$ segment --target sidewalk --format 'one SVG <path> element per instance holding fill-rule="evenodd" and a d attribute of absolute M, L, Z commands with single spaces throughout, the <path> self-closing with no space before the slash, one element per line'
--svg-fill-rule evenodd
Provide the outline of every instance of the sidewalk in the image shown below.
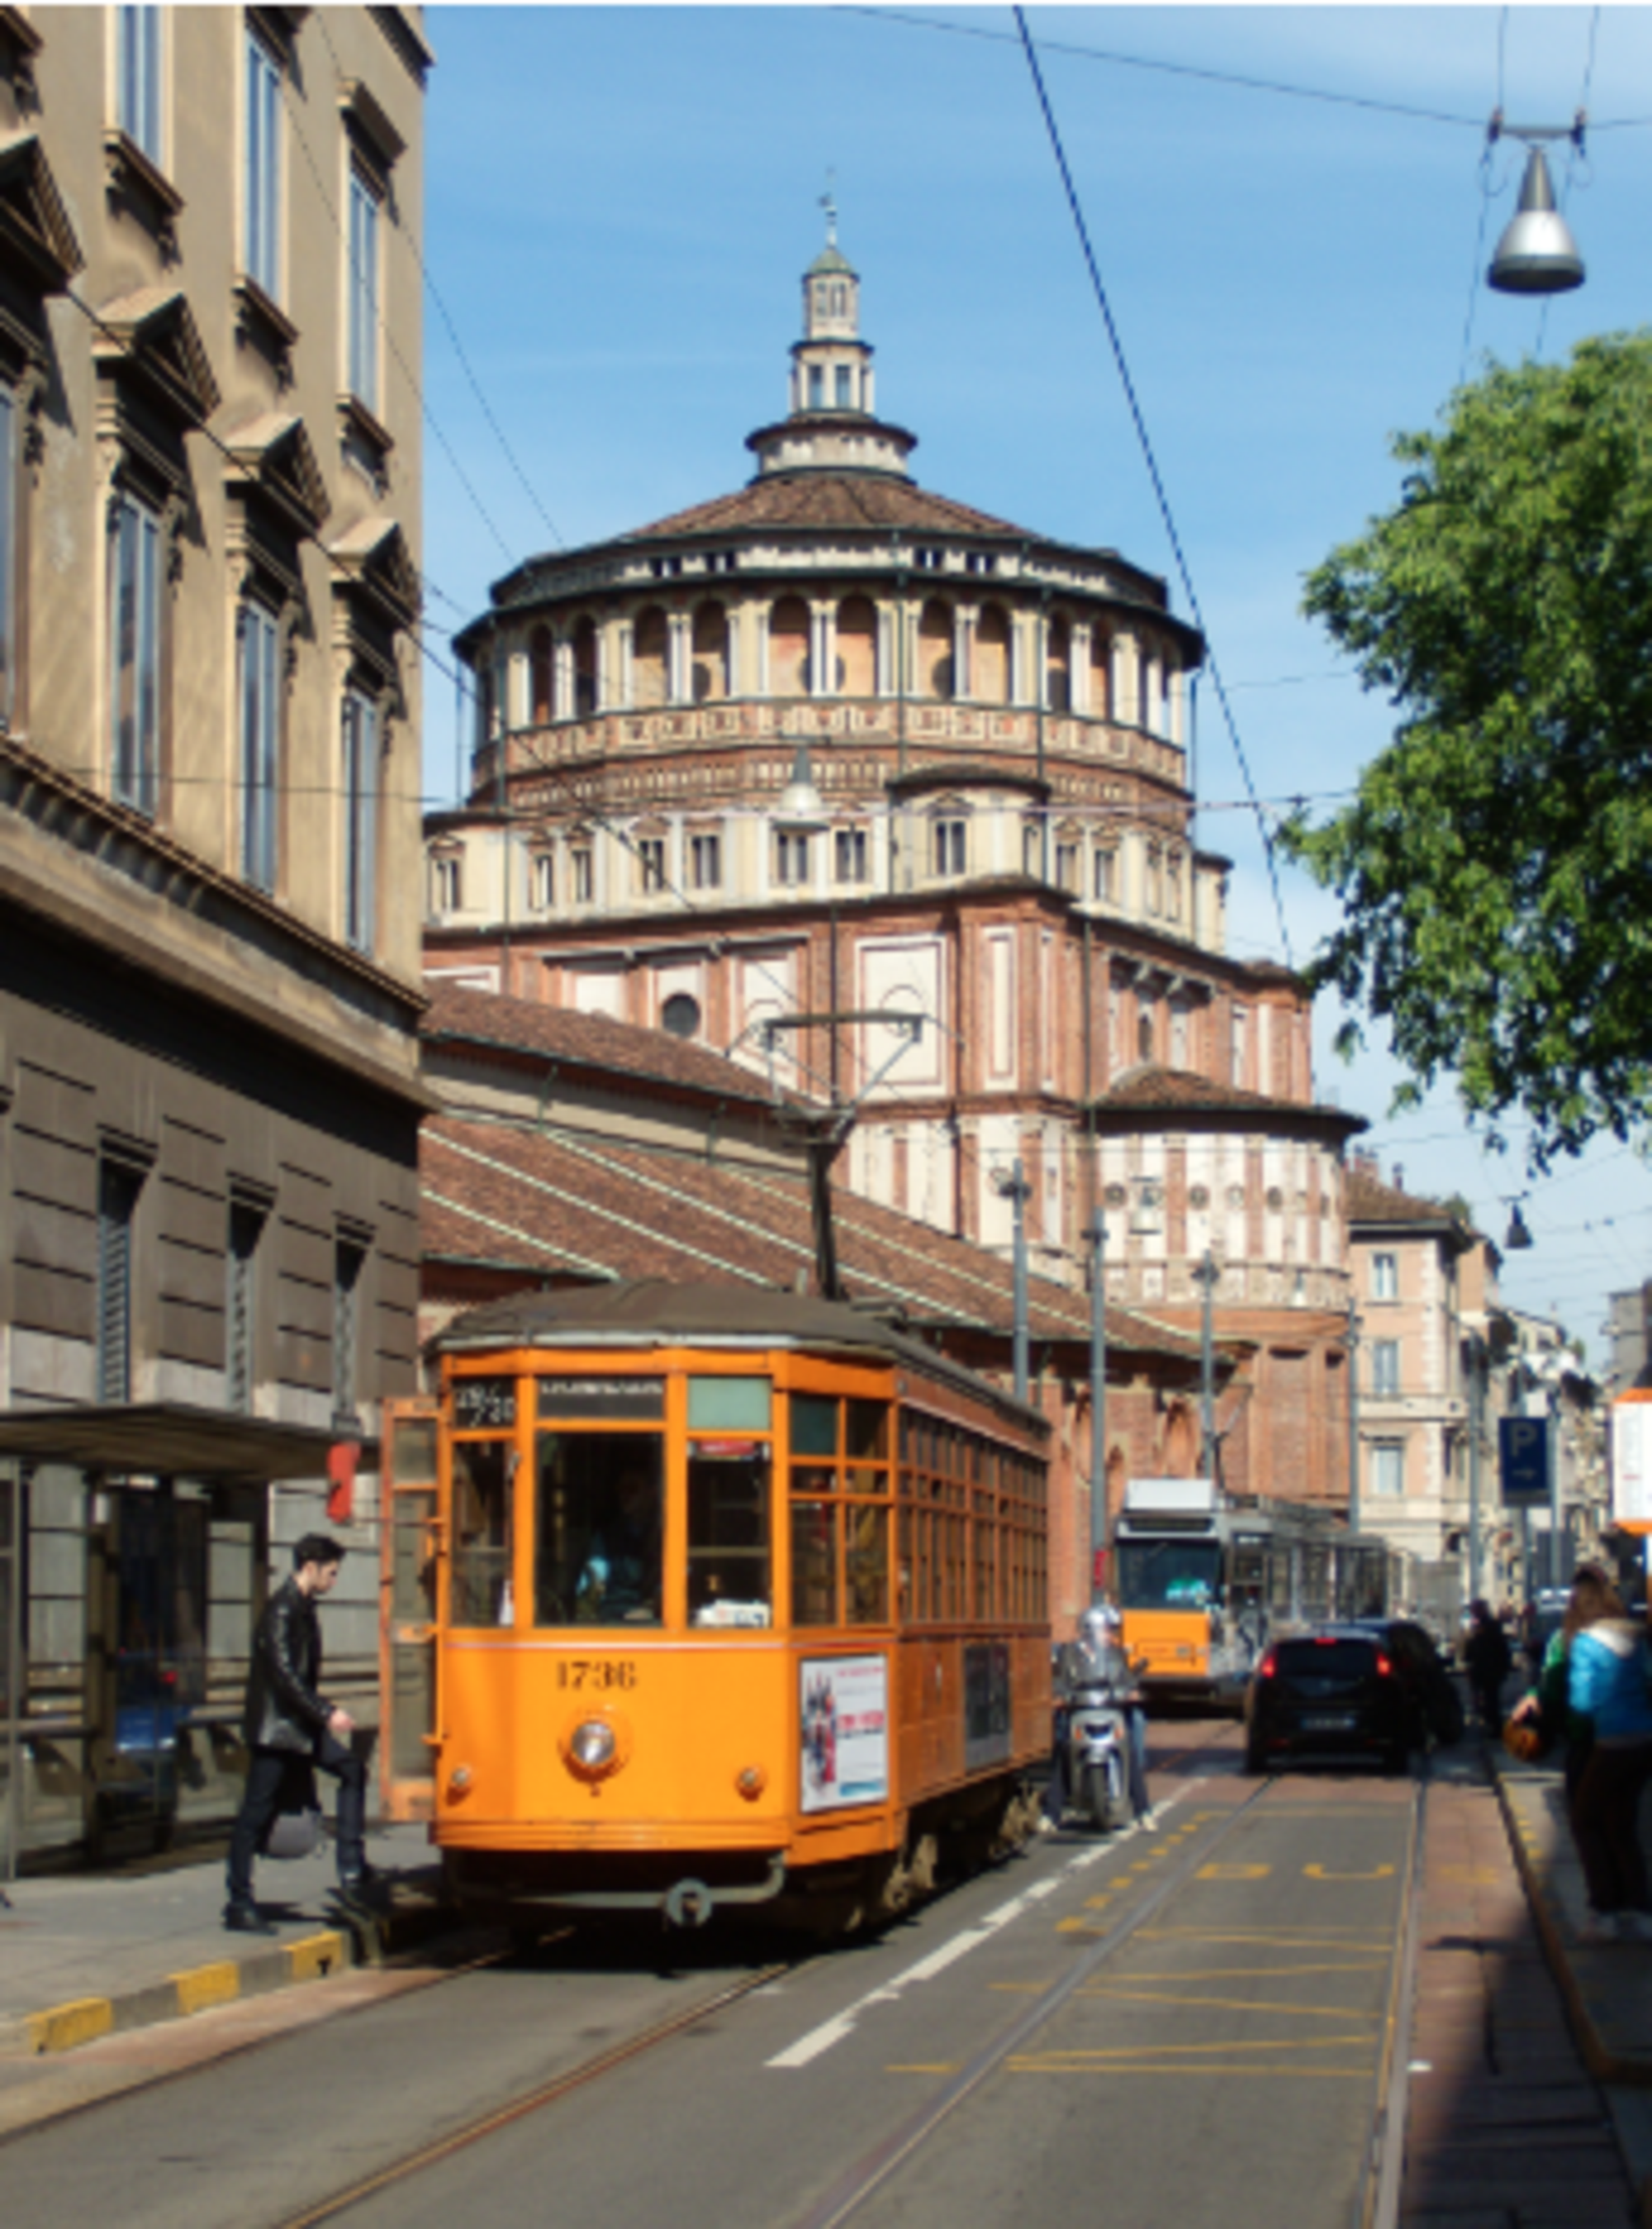
<path fill-rule="evenodd" d="M 332 1906 L 333 1856 L 330 1842 L 311 1858 L 290 1862 L 260 1861 L 257 1877 L 258 1901 L 279 1930 L 268 1937 L 230 1934 L 222 1926 L 223 1857 L 150 1869 L 25 1877 L 10 1887 L 10 1909 L 0 1905 L 0 2063 L 70 2049 L 110 2034 L 185 2015 L 298 1982 L 322 1979 L 420 1942 L 447 1923 L 439 1899 L 439 1872 L 422 1827 L 402 1826 L 368 1834 L 369 1862 L 387 1876 L 384 1917 L 371 1926 L 350 1924 Z"/>
<path fill-rule="evenodd" d="M 1409 2090 L 1398 2229 L 1652 2229 L 1647 2199 L 1652 2157 L 1614 2112 L 1612 2098 L 1591 2075 L 1567 2018 L 1558 1975 L 1546 1962 L 1495 1787 L 1489 1782 L 1479 1745 L 1471 1740 L 1437 1759 L 1428 1795 L 1417 1927 L 1416 1984 L 1409 2035 Z"/>
<path fill-rule="evenodd" d="M 1588 1908 L 1582 1872 L 1565 1814 L 1563 1777 L 1558 1767 L 1521 1764 L 1495 1745 L 1488 1751 L 1518 1860 L 1550 1965 L 1563 1992 L 1588 2066 L 1601 2080 L 1614 2084 L 1652 2087 L 1652 1945 L 1585 1945 L 1577 1940 Z M 1652 1851 L 1652 1789 L 1648 1789 L 1640 1823 L 1643 1847 Z"/>

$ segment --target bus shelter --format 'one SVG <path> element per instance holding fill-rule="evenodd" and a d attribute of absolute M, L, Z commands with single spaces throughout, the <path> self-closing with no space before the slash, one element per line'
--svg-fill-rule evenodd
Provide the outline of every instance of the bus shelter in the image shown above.
<path fill-rule="evenodd" d="M 14 1876 L 25 1859 L 51 1852 L 106 1857 L 166 1846 L 179 1831 L 209 1829 L 227 1823 L 239 1803 L 246 1764 L 239 1724 L 251 1635 L 268 1590 L 271 1486 L 324 1479 L 336 1435 L 325 1429 L 164 1402 L 0 1411 L 0 1879 Z M 374 1445 L 360 1450 L 365 1465 L 377 1462 Z"/>

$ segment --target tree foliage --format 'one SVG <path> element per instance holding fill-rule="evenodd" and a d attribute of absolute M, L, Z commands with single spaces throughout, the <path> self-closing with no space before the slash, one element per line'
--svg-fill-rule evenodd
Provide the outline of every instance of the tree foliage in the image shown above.
<path fill-rule="evenodd" d="M 1605 1127 L 1621 1139 L 1644 1127 L 1652 1071 L 1652 334 L 1586 341 L 1566 365 L 1498 369 L 1453 395 L 1439 432 L 1397 436 L 1392 449 L 1405 470 L 1399 504 L 1309 575 L 1303 606 L 1357 661 L 1365 686 L 1388 691 L 1400 716 L 1392 744 L 1363 770 L 1354 804 L 1322 825 L 1298 818 L 1285 832 L 1287 845 L 1345 904 L 1343 923 L 1316 955 L 1311 976 L 1386 1025 L 1394 1053 L 1413 1078 L 1408 1095 L 1453 1071 L 1469 1109 L 1490 1120 L 1517 1108 L 1531 1119 L 1530 1157 L 1539 1167 Z"/>

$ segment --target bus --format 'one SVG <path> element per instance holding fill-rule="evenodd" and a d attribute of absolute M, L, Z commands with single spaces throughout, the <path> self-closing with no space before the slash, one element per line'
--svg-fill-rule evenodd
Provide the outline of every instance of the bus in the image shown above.
<path fill-rule="evenodd" d="M 1329 1512 L 1280 1500 L 1224 1493 L 1208 1480 L 1141 1479 L 1128 1481 L 1116 1532 L 1117 1595 L 1125 1645 L 1132 1659 L 1145 1660 L 1143 1683 L 1149 1703 L 1191 1702 L 1239 1709 L 1252 1669 L 1269 1639 L 1329 1620 L 1381 1616 L 1403 1596 L 1403 1558 L 1380 1539 L 1354 1534 Z"/>
<path fill-rule="evenodd" d="M 382 1776 L 391 1815 L 427 1819 L 453 1898 L 465 1911 L 522 1928 L 544 1913 L 647 1910 L 682 1925 L 745 1905 L 832 1932 L 890 1913 L 1032 1831 L 1051 1724 L 1047 1580 L 1048 1425 L 1036 1412 L 869 1313 L 781 1291 L 647 1282 L 510 1298 L 458 1317 L 431 1343 L 440 1384 L 431 1397 L 393 1404 L 386 1423 Z"/>

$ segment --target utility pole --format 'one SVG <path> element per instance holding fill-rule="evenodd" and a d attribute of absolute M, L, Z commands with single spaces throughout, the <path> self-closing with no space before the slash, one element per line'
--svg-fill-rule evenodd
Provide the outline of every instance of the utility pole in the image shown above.
<path fill-rule="evenodd" d="M 1358 1530 L 1360 1519 L 1360 1449 L 1357 1370 L 1360 1339 L 1360 1320 L 1354 1298 L 1351 1294 L 1348 1306 L 1347 1352 L 1348 1356 L 1348 1527 L 1351 1532 Z"/>
<path fill-rule="evenodd" d="M 1202 1289 L 1201 1356 L 1201 1472 L 1208 1478 L 1215 1480 L 1218 1454 L 1214 1415 L 1213 1289 L 1221 1272 L 1208 1247 L 1201 1262 L 1190 1274 Z"/>
<path fill-rule="evenodd" d="M 1481 1592 L 1481 1526 L 1482 1445 L 1484 1416 L 1484 1350 L 1480 1333 L 1470 1330 L 1468 1339 L 1470 1378 L 1469 1391 L 1470 1441 L 1469 1460 L 1469 1599 L 1478 1599 Z"/>
<path fill-rule="evenodd" d="M 1105 1304 L 1106 1230 L 1104 1207 L 1098 1196 L 1093 1209 L 1091 1232 L 1092 1311 L 1090 1364 L 1092 1422 L 1091 1449 L 1091 1492 L 1092 1603 L 1100 1602 L 1110 1568 L 1110 1519 L 1105 1470 L 1105 1378 L 1106 1353 Z"/>
<path fill-rule="evenodd" d="M 1021 1159 L 1015 1157 L 1009 1179 L 996 1179 L 997 1192 L 1011 1202 L 1013 1213 L 1012 1275 L 1013 1279 L 1013 1322 L 1012 1351 L 1015 1397 L 1021 1402 L 1028 1401 L 1029 1385 L 1028 1266 L 1025 1210 L 1031 1189 L 1025 1179 Z"/>

